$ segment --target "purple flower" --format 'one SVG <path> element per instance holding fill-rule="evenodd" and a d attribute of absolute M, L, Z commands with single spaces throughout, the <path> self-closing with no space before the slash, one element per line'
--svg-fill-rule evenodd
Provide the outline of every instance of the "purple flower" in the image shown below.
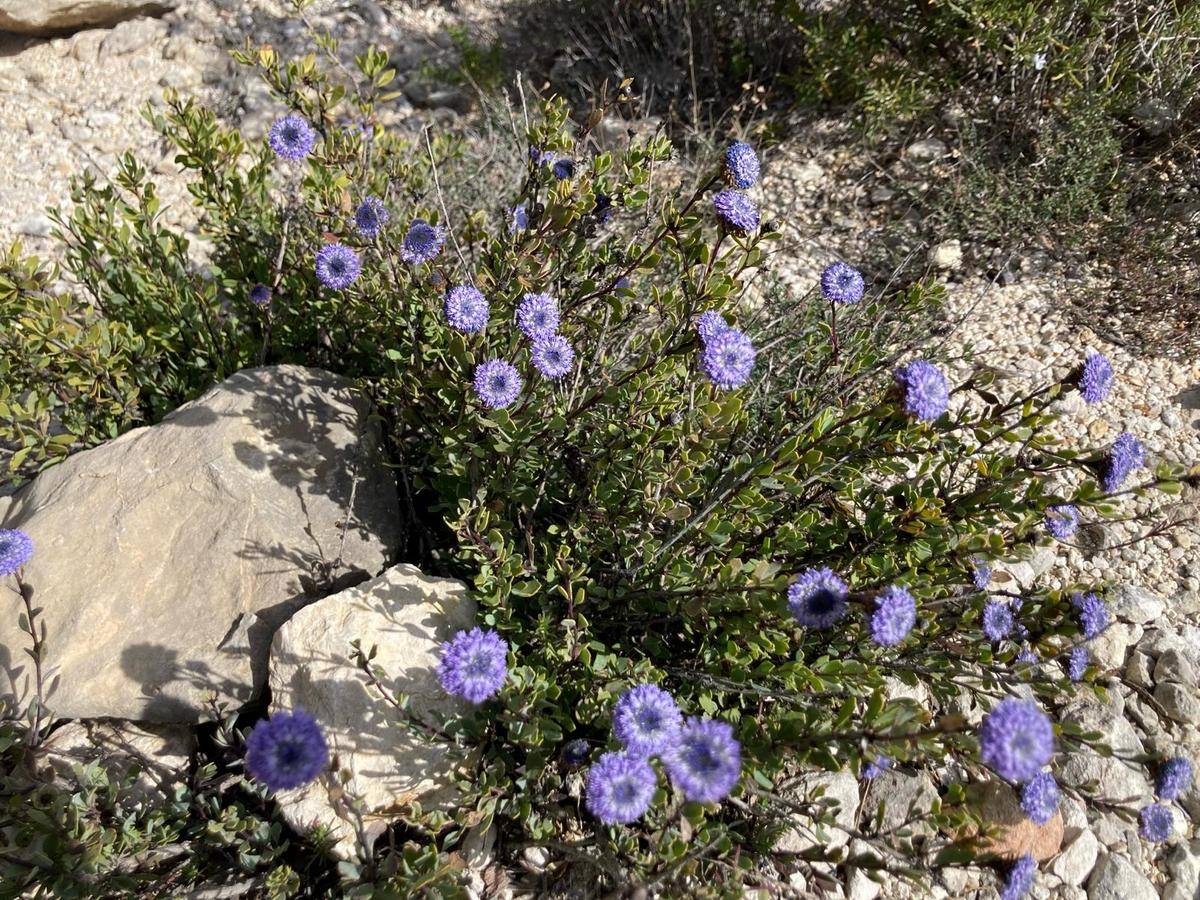
<path fill-rule="evenodd" d="M 625 276 L 620 276 L 613 284 L 613 290 L 629 289 L 631 286 L 631 282 L 629 278 Z"/>
<path fill-rule="evenodd" d="M 1068 658 L 1067 673 L 1070 680 L 1077 683 L 1082 680 L 1087 668 L 1089 660 L 1089 654 L 1088 649 L 1084 646 L 1076 646 L 1070 653 Z"/>
<path fill-rule="evenodd" d="M 1164 763 L 1158 774 L 1156 785 L 1158 795 L 1165 800 L 1173 800 L 1183 795 L 1189 789 L 1193 775 L 1192 765 L 1187 758 L 1180 756 L 1171 759 Z"/>
<path fill-rule="evenodd" d="M 1015 658 L 1015 662 L 1026 664 L 1036 664 L 1040 661 L 1038 656 L 1029 645 L 1025 645 Z"/>
<path fill-rule="evenodd" d="M 916 359 L 897 369 L 894 377 L 904 394 L 904 406 L 908 413 L 923 421 L 936 421 L 948 408 L 949 389 L 946 378 L 936 366 L 923 359 Z"/>
<path fill-rule="evenodd" d="M 618 752 L 608 752 L 601 755 L 588 772 L 586 791 L 586 804 L 589 811 L 605 824 L 627 824 L 641 817 L 650 806 L 656 787 L 656 777 L 653 769 L 645 758 Z"/>
<path fill-rule="evenodd" d="M 253 286 L 249 292 L 248 296 L 250 301 L 255 305 L 261 307 L 267 306 L 270 302 L 271 298 L 271 290 L 266 284 L 258 283 Z"/>
<path fill-rule="evenodd" d="M 983 611 L 982 622 L 982 629 L 985 636 L 992 642 L 998 642 L 1009 635 L 1012 631 L 1014 626 L 1014 618 L 1012 608 L 1008 602 L 992 600 L 986 603 Z"/>
<path fill-rule="evenodd" d="M 613 731 L 629 753 L 640 756 L 646 756 L 666 753 L 678 739 L 682 723 L 682 716 L 671 694 L 652 684 L 641 684 L 624 692 L 615 705 Z"/>
<path fill-rule="evenodd" d="M 522 381 L 516 368 L 503 359 L 492 359 L 477 366 L 474 375 L 474 387 L 484 405 L 492 409 L 496 409 L 506 407 L 515 401 L 522 387 Z"/>
<path fill-rule="evenodd" d="M 729 326 L 723 315 L 713 309 L 700 315 L 696 321 L 696 328 L 702 343 L 706 343 L 716 335 L 727 330 Z"/>
<path fill-rule="evenodd" d="M 739 140 L 731 143 L 726 151 L 724 159 L 724 171 L 727 181 L 734 186 L 741 189 L 748 189 L 756 183 L 760 174 L 760 164 L 754 149 L 747 143 Z"/>
<path fill-rule="evenodd" d="M 316 779 L 328 764 L 328 749 L 320 728 L 313 718 L 302 709 L 298 708 L 290 713 L 278 712 L 256 724 L 246 741 L 245 768 L 249 775 L 273 791 L 289 790 L 305 785 Z"/>
<path fill-rule="evenodd" d="M 511 218 L 509 228 L 509 233 L 515 233 L 519 231 L 527 229 L 529 225 L 529 217 L 526 204 L 520 203 L 511 209 L 510 214 Z"/>
<path fill-rule="evenodd" d="M 308 122 L 301 116 L 294 114 L 278 119 L 269 129 L 268 144 L 278 157 L 292 161 L 298 161 L 309 155 L 315 145 L 317 134 Z"/>
<path fill-rule="evenodd" d="M 453 328 L 466 333 L 474 333 L 480 331 L 487 325 L 490 315 L 489 305 L 482 292 L 472 285 L 465 284 L 453 287 L 447 292 L 444 302 L 444 310 L 447 320 Z"/>
<path fill-rule="evenodd" d="M 861 778 L 869 780 L 874 779 L 888 770 L 894 765 L 893 759 L 885 755 L 877 755 L 874 760 L 867 765 L 864 769 Z"/>
<path fill-rule="evenodd" d="M 859 271 L 842 261 L 837 261 L 825 268 L 820 278 L 820 286 L 822 295 L 827 301 L 851 304 L 861 301 L 864 291 L 864 279 Z"/>
<path fill-rule="evenodd" d="M 406 264 L 413 265 L 429 262 L 440 253 L 445 239 L 445 231 L 442 227 L 433 225 L 418 219 L 413 222 L 403 240 L 400 253 L 401 258 Z"/>
<path fill-rule="evenodd" d="M 1122 432 L 1116 439 L 1109 453 L 1103 477 L 1103 487 L 1106 492 L 1111 493 L 1119 489 L 1130 474 L 1145 465 L 1145 455 L 1143 447 L 1134 435 L 1128 432 Z"/>
<path fill-rule="evenodd" d="M 1010 870 L 1002 890 L 999 900 L 1020 900 L 1026 896 L 1032 888 L 1036 875 L 1037 867 L 1036 862 L 1031 854 L 1027 853 L 1016 861 Z"/>
<path fill-rule="evenodd" d="M 560 323 L 560 314 L 557 300 L 551 295 L 546 293 L 526 293 L 517 309 L 517 323 L 520 330 L 530 339 L 535 341 L 541 338 L 548 337 L 556 333 Z"/>
<path fill-rule="evenodd" d="M 797 621 L 803 626 L 818 629 L 829 628 L 843 618 L 847 610 L 847 584 L 828 567 L 808 569 L 800 573 L 788 588 L 788 606 Z"/>
<path fill-rule="evenodd" d="M 980 732 L 981 760 L 1010 782 L 1023 783 L 1035 777 L 1049 762 L 1053 751 L 1053 730 L 1049 719 L 1033 701 L 1010 698 L 1000 701 L 984 718 Z"/>
<path fill-rule="evenodd" d="M 553 165 L 552 173 L 556 179 L 563 180 L 567 180 L 574 177 L 576 167 L 574 160 L 567 158 L 557 160 Z"/>
<path fill-rule="evenodd" d="M 321 283 L 332 290 L 341 290 L 347 288 L 358 278 L 361 271 L 361 261 L 353 249 L 340 243 L 331 243 L 322 247 L 316 254 L 316 274 Z"/>
<path fill-rule="evenodd" d="M 563 762 L 567 765 L 574 768 L 580 766 L 587 761 L 590 751 L 590 746 L 587 740 L 583 739 L 576 739 L 568 742 L 564 745 L 561 754 Z"/>
<path fill-rule="evenodd" d="M 390 215 L 386 207 L 380 199 L 374 196 L 367 196 L 355 211 L 355 223 L 358 233 L 365 238 L 373 238 L 377 236 L 390 219 Z"/>
<path fill-rule="evenodd" d="M 1174 829 L 1174 817 L 1171 810 L 1168 806 L 1158 803 L 1149 805 L 1142 809 L 1139 815 L 1140 823 L 1139 833 L 1143 839 L 1153 842 L 1161 842 L 1167 840 L 1171 835 Z"/>
<path fill-rule="evenodd" d="M 1082 594 L 1074 594 L 1071 602 L 1078 613 L 1080 625 L 1084 638 L 1089 640 L 1098 636 L 1107 628 L 1110 620 L 1108 608 L 1104 602 L 1094 593 Z"/>
<path fill-rule="evenodd" d="M 24 531 L 13 529 L 2 529 L 0 533 L 0 577 L 5 577 L 16 573 L 32 558 L 34 547 L 31 539 Z"/>
<path fill-rule="evenodd" d="M 752 199 L 743 192 L 731 189 L 726 189 L 719 192 L 714 196 L 713 203 L 717 215 L 725 227 L 732 232 L 745 235 L 757 230 L 760 223 L 760 215 Z"/>
<path fill-rule="evenodd" d="M 1066 540 L 1073 536 L 1077 530 L 1080 519 L 1077 507 L 1072 504 L 1059 504 L 1047 508 L 1045 518 L 1045 526 L 1052 536 L 1059 540 Z"/>
<path fill-rule="evenodd" d="M 1026 783 L 1021 792 L 1021 808 L 1032 822 L 1040 826 L 1048 823 L 1059 807 L 1060 799 L 1060 789 L 1054 777 L 1049 773 L 1041 772 Z"/>
<path fill-rule="evenodd" d="M 738 388 L 747 382 L 755 365 L 756 352 L 751 341 L 741 330 L 734 328 L 728 328 L 714 335 L 703 345 L 701 356 L 701 366 L 712 383 L 721 390 L 730 390 Z"/>
<path fill-rule="evenodd" d="M 533 365 L 545 377 L 551 379 L 560 379 L 571 371 L 574 361 L 574 352 L 569 342 L 560 335 L 555 334 L 538 338 L 534 343 L 531 354 Z"/>
<path fill-rule="evenodd" d="M 677 743 L 665 754 L 663 761 L 672 780 L 688 800 L 703 803 L 719 801 L 728 795 L 737 783 L 741 772 L 740 744 L 733 735 L 732 726 L 722 721 L 692 717 L 687 719 L 681 729 Z"/>
<path fill-rule="evenodd" d="M 536 147 L 530 147 L 529 154 L 532 161 L 537 167 L 544 167 L 550 164 L 554 159 L 554 152 L 549 150 L 543 151 Z"/>
<path fill-rule="evenodd" d="M 914 597 L 904 588 L 893 586 L 887 588 L 876 597 L 876 608 L 871 617 L 870 626 L 872 638 L 876 643 L 885 646 L 892 646 L 902 642 L 916 623 L 916 606 Z"/>
<path fill-rule="evenodd" d="M 982 591 L 988 587 L 991 581 L 992 575 L 992 568 L 987 564 L 983 562 L 978 562 L 975 567 L 972 574 L 972 580 L 976 589 Z"/>
<path fill-rule="evenodd" d="M 603 194 L 597 194 L 595 200 L 595 205 L 593 211 L 593 215 L 597 218 L 600 223 L 607 223 L 611 218 L 613 205 L 613 201 L 610 196 Z"/>
<path fill-rule="evenodd" d="M 502 688 L 507 676 L 507 660 L 508 644 L 494 631 L 476 627 L 468 631 L 458 631 L 450 641 L 442 643 L 442 653 L 437 672 L 440 684 L 447 693 L 477 705 L 495 695 Z"/>
<path fill-rule="evenodd" d="M 1089 352 L 1080 371 L 1077 381 L 1077 385 L 1085 402 L 1089 404 L 1101 403 L 1108 395 L 1111 389 L 1114 375 L 1114 371 L 1110 361 L 1102 354 Z"/>

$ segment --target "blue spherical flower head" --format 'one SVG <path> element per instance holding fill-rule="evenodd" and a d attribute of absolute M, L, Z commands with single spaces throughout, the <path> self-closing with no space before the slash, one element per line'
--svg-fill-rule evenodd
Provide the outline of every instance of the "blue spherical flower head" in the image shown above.
<path fill-rule="evenodd" d="M 650 806 L 656 787 L 656 775 L 646 758 L 619 752 L 609 752 L 602 755 L 588 772 L 586 791 L 586 805 L 590 812 L 606 825 L 627 824 L 640 818 Z"/>
<path fill-rule="evenodd" d="M 1171 835 L 1174 829 L 1174 817 L 1170 807 L 1158 803 L 1149 805 L 1142 809 L 1139 815 L 1140 823 L 1139 832 L 1142 838 L 1155 843 L 1167 840 Z"/>
<path fill-rule="evenodd" d="M 730 725 L 720 720 L 692 718 L 686 720 L 680 731 L 679 739 L 673 748 L 664 756 L 663 761 L 672 780 L 688 800 L 703 803 L 719 801 L 728 795 L 737 784 L 741 769 L 740 746 Z"/>
<path fill-rule="evenodd" d="M 727 181 L 736 188 L 747 189 L 753 186 L 757 181 L 760 175 L 760 164 L 754 149 L 747 143 L 739 140 L 731 143 L 726 151 L 724 159 L 724 173 Z"/>
<path fill-rule="evenodd" d="M 1145 455 L 1143 447 L 1134 435 L 1128 432 L 1122 432 L 1115 440 L 1107 459 L 1103 477 L 1103 486 L 1105 491 L 1111 493 L 1119 489 L 1131 473 L 1145 465 Z"/>
<path fill-rule="evenodd" d="M 807 569 L 799 574 L 789 587 L 787 592 L 789 609 L 802 626 L 817 629 L 829 628 L 842 619 L 847 612 L 847 584 L 828 567 Z"/>
<path fill-rule="evenodd" d="M 702 343 L 707 343 L 716 335 L 728 330 L 729 326 L 723 315 L 713 309 L 700 315 L 696 321 L 696 329 Z"/>
<path fill-rule="evenodd" d="M 0 578 L 15 574 L 32 558 L 34 547 L 31 539 L 24 531 L 13 529 L 2 529 L 0 533 Z"/>
<path fill-rule="evenodd" d="M 614 706 L 613 723 L 614 734 L 630 754 L 641 756 L 663 754 L 673 747 L 679 736 L 683 718 L 671 694 L 652 684 L 642 684 L 625 691 Z"/>
<path fill-rule="evenodd" d="M 1048 823 L 1059 807 L 1060 799 L 1060 789 L 1054 777 L 1050 773 L 1041 772 L 1026 783 L 1021 792 L 1021 808 L 1029 819 L 1039 826 Z"/>
<path fill-rule="evenodd" d="M 1110 361 L 1102 354 L 1089 352 L 1077 378 L 1077 385 L 1083 399 L 1087 404 L 1097 404 L 1106 399 L 1111 389 L 1114 376 L 1114 371 Z"/>
<path fill-rule="evenodd" d="M 359 234 L 366 238 L 373 238 L 379 234 L 390 219 L 390 214 L 383 202 L 378 197 L 368 196 L 359 206 L 355 213 L 355 225 Z"/>
<path fill-rule="evenodd" d="M 587 760 L 590 753 L 590 746 L 587 740 L 583 739 L 575 739 L 568 742 L 563 746 L 561 754 L 562 761 L 568 766 L 573 767 L 577 767 L 583 765 Z"/>
<path fill-rule="evenodd" d="M 301 116 L 293 114 L 279 119 L 271 126 L 268 136 L 268 144 L 278 157 L 292 161 L 304 159 L 312 150 L 316 142 L 317 134 L 310 124 Z"/>
<path fill-rule="evenodd" d="M 1186 793 L 1192 783 L 1193 771 L 1190 761 L 1184 757 L 1174 757 L 1166 762 L 1160 769 L 1156 783 L 1158 795 L 1165 800 L 1174 800 Z"/>
<path fill-rule="evenodd" d="M 562 336 L 557 334 L 539 338 L 534 342 L 531 355 L 534 367 L 546 378 L 554 380 L 562 378 L 572 370 L 574 363 L 574 352 L 569 342 Z"/>
<path fill-rule="evenodd" d="M 919 420 L 932 422 L 937 420 L 948 408 L 949 391 L 948 382 L 940 370 L 931 363 L 923 359 L 915 359 L 895 371 L 895 381 L 902 391 L 905 410 Z"/>
<path fill-rule="evenodd" d="M 608 195 L 602 194 L 596 194 L 595 203 L 592 213 L 601 224 L 606 223 L 611 219 L 613 208 L 613 198 Z"/>
<path fill-rule="evenodd" d="M 1015 661 L 1019 663 L 1033 665 L 1040 662 L 1038 655 L 1033 650 L 1030 646 L 1026 645 L 1016 656 Z"/>
<path fill-rule="evenodd" d="M 1073 536 L 1078 529 L 1080 518 L 1077 507 L 1072 504 L 1059 504 L 1047 508 L 1045 518 L 1045 526 L 1052 536 L 1059 540 L 1066 540 Z"/>
<path fill-rule="evenodd" d="M 985 604 L 982 619 L 982 629 L 985 636 L 992 642 L 998 642 L 1006 637 L 1012 632 L 1014 625 L 1014 618 L 1012 608 L 1008 602 L 992 600 Z"/>
<path fill-rule="evenodd" d="M 526 293 L 517 308 L 517 324 L 522 333 L 531 340 L 536 340 L 554 335 L 558 330 L 560 323 L 560 315 L 558 302 L 552 295 L 545 293 Z"/>
<path fill-rule="evenodd" d="M 324 246 L 316 253 L 316 274 L 321 283 L 333 290 L 341 290 L 347 288 L 358 278 L 361 271 L 361 262 L 354 250 L 340 243 L 332 243 Z"/>
<path fill-rule="evenodd" d="M 568 158 L 563 158 L 555 161 L 552 167 L 552 173 L 556 179 L 563 180 L 571 179 L 575 173 L 575 162 Z"/>
<path fill-rule="evenodd" d="M 720 221 L 727 230 L 736 234 L 746 235 L 758 229 L 760 222 L 760 216 L 756 206 L 748 195 L 738 190 L 726 189 L 717 193 L 713 199 L 713 206 Z"/>
<path fill-rule="evenodd" d="M 1087 668 L 1089 660 L 1089 653 L 1087 648 L 1083 646 L 1074 647 L 1068 657 L 1067 669 L 1067 673 L 1070 680 L 1077 683 L 1082 680 Z"/>
<path fill-rule="evenodd" d="M 554 152 L 549 150 L 543 151 L 536 147 L 531 147 L 529 151 L 531 160 L 537 167 L 544 167 L 550 165 L 554 158 Z"/>
<path fill-rule="evenodd" d="M 861 301 L 864 291 L 864 279 L 860 272 L 842 261 L 837 261 L 825 268 L 820 278 L 820 286 L 822 295 L 827 301 L 841 303 L 853 304 Z"/>
<path fill-rule="evenodd" d="M 878 777 L 886 771 L 891 769 L 894 764 L 893 759 L 885 755 L 879 755 L 864 768 L 861 777 L 864 779 L 871 780 Z"/>
<path fill-rule="evenodd" d="M 980 732 L 981 760 L 1009 782 L 1022 783 L 1031 780 L 1049 763 L 1053 752 L 1053 730 L 1049 719 L 1033 701 L 1010 698 L 1000 701 L 984 718 Z"/>
<path fill-rule="evenodd" d="M 267 285 L 259 283 L 253 286 L 249 292 L 248 297 L 253 304 L 260 307 L 265 307 L 270 303 L 271 297 L 271 290 Z"/>
<path fill-rule="evenodd" d="M 1107 628 L 1110 620 L 1109 612 L 1106 604 L 1094 593 L 1082 594 L 1075 594 L 1072 598 L 1072 604 L 1078 613 L 1080 625 L 1084 638 L 1089 640 L 1098 636 Z"/>
<path fill-rule="evenodd" d="M 1033 856 L 1027 853 L 1018 859 L 1011 868 L 1000 895 L 1000 900 L 1019 900 L 1027 896 L 1033 885 L 1036 876 L 1037 866 Z"/>
<path fill-rule="evenodd" d="M 916 623 L 916 606 L 914 597 L 906 590 L 900 587 L 893 586 L 886 589 L 876 597 L 876 608 L 871 617 L 870 624 L 872 639 L 881 646 L 893 646 L 903 641 Z"/>
<path fill-rule="evenodd" d="M 992 568 L 984 562 L 978 562 L 975 567 L 972 573 L 972 581 L 976 589 L 982 591 L 988 587 L 991 581 L 992 575 Z"/>
<path fill-rule="evenodd" d="M 414 220 L 403 240 L 400 252 L 401 259 L 407 264 L 414 265 L 430 262 L 441 252 L 445 237 L 444 229 L 421 220 Z"/>
<path fill-rule="evenodd" d="M 327 746 L 320 728 L 313 718 L 302 709 L 297 708 L 291 713 L 279 712 L 257 723 L 247 739 L 245 759 L 246 771 L 255 779 L 273 791 L 290 790 L 314 781 L 327 766 L 329 759 Z"/>
<path fill-rule="evenodd" d="M 456 285 L 447 292 L 444 302 L 444 311 L 447 319 L 452 327 L 465 333 L 474 333 L 480 331 L 487 325 L 490 315 L 489 305 L 481 291 L 471 285 Z"/>
<path fill-rule="evenodd" d="M 755 365 L 756 351 L 751 341 L 741 330 L 734 328 L 727 328 L 713 336 L 703 345 L 701 356 L 701 367 L 712 383 L 718 388 L 724 390 L 732 390 L 742 386 L 748 381 Z"/>
<path fill-rule="evenodd" d="M 474 387 L 484 405 L 492 409 L 507 407 L 516 400 L 522 387 L 522 381 L 516 368 L 506 361 L 499 359 L 493 359 L 481 364 L 476 368 L 474 376 Z"/>
<path fill-rule="evenodd" d="M 468 631 L 459 631 L 450 641 L 442 643 L 442 653 L 438 668 L 438 676 L 441 686 L 447 693 L 477 705 L 494 696 L 502 688 L 507 676 L 507 660 L 508 644 L 494 631 L 476 627 Z"/>
<path fill-rule="evenodd" d="M 520 203 L 511 209 L 510 216 L 509 233 L 512 234 L 527 229 L 529 225 L 529 217 L 526 203 Z"/>

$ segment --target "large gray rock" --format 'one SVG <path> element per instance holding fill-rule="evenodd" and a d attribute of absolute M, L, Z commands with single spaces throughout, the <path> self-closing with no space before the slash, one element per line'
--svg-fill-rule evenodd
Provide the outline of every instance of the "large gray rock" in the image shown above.
<path fill-rule="evenodd" d="M 345 787 L 328 774 L 305 787 L 276 795 L 283 815 L 296 830 L 306 831 L 320 824 L 330 829 L 340 855 L 353 856 L 357 837 L 348 820 L 345 793 L 362 805 L 362 834 L 371 841 L 409 804 L 418 800 L 425 809 L 454 802 L 453 774 L 463 759 L 461 751 L 417 725 L 410 724 L 384 699 L 353 660 L 351 642 L 357 640 L 365 653 L 374 645 L 378 652 L 372 662 L 390 696 L 407 695 L 410 714 L 423 725 L 437 730 L 450 715 L 461 712 L 463 705 L 444 694 L 436 677 L 440 642 L 473 623 L 475 608 L 461 581 L 426 576 L 413 566 L 397 565 L 373 580 L 303 609 L 279 629 L 272 644 L 270 679 L 273 711 L 303 707 L 319 722 L 340 768 L 353 773 Z"/>
<path fill-rule="evenodd" d="M 35 35 L 52 34 L 86 27 L 107 26 L 138 15 L 160 13 L 174 6 L 174 0 L 0 0 L 0 30 Z"/>
<path fill-rule="evenodd" d="M 1102 756 L 1088 748 L 1062 753 L 1059 759 L 1058 778 L 1067 786 L 1079 789 L 1089 788 L 1095 791 L 1096 796 L 1110 803 L 1137 806 L 1150 802 L 1153 792 L 1143 767 L 1117 757 L 1135 758 L 1145 752 L 1145 747 L 1133 727 L 1118 708 L 1098 702 L 1092 697 L 1084 697 L 1063 711 L 1062 720 L 1076 725 L 1084 731 L 1095 731 L 1103 735 L 1102 741 L 1114 751 L 1114 756 Z"/>
<path fill-rule="evenodd" d="M 1087 887 L 1088 900 L 1159 900 L 1158 892 L 1147 878 L 1139 872 L 1126 857 L 1108 852 L 1092 872 Z"/>
<path fill-rule="evenodd" d="M 209 693 L 230 705 L 240 704 L 265 683 L 267 656 L 273 631 L 296 610 L 319 597 L 375 574 L 385 566 L 395 545 L 398 514 L 393 478 L 378 457 L 377 438 L 351 382 L 316 369 L 280 367 L 242 371 L 152 427 L 139 429 L 48 469 L 15 495 L 0 526 L 28 531 L 37 549 L 25 572 L 47 631 L 48 666 L 54 671 L 48 705 L 57 716 L 72 718 L 108 717 L 157 722 L 194 721 L 206 715 Z M 19 600 L 13 591 L 0 593 L 0 700 L 28 701 L 31 673 L 17 626 Z"/>
<path fill-rule="evenodd" d="M 808 773 L 799 777 L 795 792 L 798 800 L 815 807 L 813 816 L 799 815 L 794 817 L 794 828 L 788 830 L 777 840 L 776 851 L 802 854 L 818 846 L 833 850 L 839 849 L 849 842 L 848 830 L 854 828 L 860 800 L 857 778 L 847 770 L 835 773 Z M 822 823 L 818 819 L 832 819 L 832 824 Z"/>

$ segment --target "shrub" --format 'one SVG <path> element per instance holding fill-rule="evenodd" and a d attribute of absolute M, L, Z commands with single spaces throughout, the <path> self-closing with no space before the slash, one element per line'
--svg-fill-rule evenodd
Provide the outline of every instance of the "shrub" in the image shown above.
<path fill-rule="evenodd" d="M 588 136 L 612 105 L 630 100 L 625 81 L 577 126 L 561 100 L 547 99 L 518 125 L 519 161 L 501 173 L 509 189 L 474 215 L 449 215 L 447 194 L 469 164 L 457 138 L 427 133 L 417 142 L 388 133 L 373 118 L 393 73 L 379 50 L 359 56 L 353 84 L 335 83 L 311 57 L 285 63 L 268 47 L 239 54 L 316 133 L 309 155 L 289 162 L 308 142 L 294 129 L 253 147 L 194 104 L 174 98 L 154 121 L 179 150 L 211 249 L 202 277 L 185 264 L 186 241 L 159 223 L 146 175 L 127 160 L 120 185 L 137 203 L 103 194 L 63 222 L 69 265 L 112 320 L 155 342 L 156 372 L 182 397 L 241 364 L 287 360 L 331 367 L 356 377 L 378 408 L 402 477 L 413 557 L 472 584 L 482 629 L 453 652 L 489 647 L 489 680 L 470 686 L 460 664 L 442 683 L 481 705 L 442 727 L 482 752 L 463 782 L 464 804 L 454 822 L 411 814 L 420 845 L 405 849 L 406 870 L 419 883 L 470 829 L 499 823 L 510 846 L 539 845 L 610 889 L 633 883 L 681 895 L 727 895 L 840 853 L 775 854 L 776 839 L 798 813 L 831 824 L 830 803 L 799 788 L 802 772 L 960 765 L 966 774 L 920 814 L 934 831 L 923 846 L 906 830 L 873 834 L 855 866 L 924 877 L 929 868 L 973 858 L 982 826 L 964 781 L 1029 777 L 1052 757 L 1044 712 L 1072 690 L 1060 667 L 1095 628 L 1082 625 L 1071 591 L 990 589 L 980 566 L 1020 558 L 1046 539 L 1047 509 L 1071 503 L 1083 518 L 1103 517 L 1124 493 L 1177 489 L 1182 476 L 1162 466 L 1117 485 L 1104 451 L 1066 451 L 1051 436 L 1054 403 L 1073 382 L 1062 372 L 1028 395 L 1001 399 L 985 372 L 952 383 L 928 336 L 941 292 L 933 283 L 858 290 L 851 272 L 835 268 L 819 294 L 789 295 L 767 265 L 776 234 L 750 195 L 721 190 L 721 167 L 690 174 L 661 134 L 596 153 Z M 630 687 L 659 684 L 688 719 L 662 748 L 663 766 L 614 757 L 613 706 Z M 993 706 L 1009 692 L 1033 698 L 998 708 L 983 739 L 956 709 Z M 1061 724 L 1053 732 L 1060 752 L 1097 739 Z M 581 803 L 581 763 L 593 767 L 587 808 L 623 826 L 600 826 Z M 341 868 L 350 881 L 370 881 L 383 871 L 373 859 Z M 496 694 L 495 641 L 493 630 L 509 647 L 504 683 Z M 1037 732 L 1033 758 L 1008 743 L 1014 728 Z M 1140 450 L 1122 438 L 1121 471 L 1138 463 Z M 897 684 L 927 689 L 927 704 L 897 695 Z M 990 602 L 1007 607 L 1009 627 L 984 612 Z"/>

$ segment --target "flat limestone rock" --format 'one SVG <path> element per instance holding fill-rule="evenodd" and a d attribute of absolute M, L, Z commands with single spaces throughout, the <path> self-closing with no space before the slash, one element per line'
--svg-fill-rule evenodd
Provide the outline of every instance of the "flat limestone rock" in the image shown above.
<path fill-rule="evenodd" d="M 27 531 L 36 549 L 24 575 L 46 628 L 51 712 L 65 718 L 111 718 L 155 722 L 193 722 L 207 716 L 209 694 L 236 708 L 265 684 L 270 641 L 276 627 L 303 605 L 383 570 L 397 541 L 398 510 L 393 476 L 378 457 L 377 437 L 350 381 L 319 370 L 287 366 L 241 371 L 152 427 L 138 429 L 50 468 L 14 495 L 0 526 Z M 29 639 L 17 628 L 20 600 L 14 591 L 0 592 L 0 702 L 28 703 L 32 670 L 23 648 Z"/>
<path fill-rule="evenodd" d="M 0 0 L 0 30 L 33 35 L 47 35 L 87 27 L 108 26 L 140 14 L 155 14 L 164 12 L 174 6 L 173 0 Z"/>
<path fill-rule="evenodd" d="M 412 715 L 435 729 L 450 715 L 462 712 L 462 705 L 443 692 L 435 674 L 442 641 L 474 623 L 475 606 L 461 581 L 427 576 L 411 565 L 397 565 L 372 580 L 303 609 L 277 631 L 271 653 L 272 712 L 304 708 L 319 722 L 338 767 L 354 773 L 345 790 L 361 805 L 363 834 L 369 842 L 384 831 L 388 822 L 416 800 L 426 809 L 449 806 L 457 797 L 451 780 L 464 752 L 403 722 L 354 662 L 351 642 L 358 639 L 364 653 L 377 646 L 373 666 L 385 673 L 384 684 L 391 695 L 408 694 Z M 357 839 L 340 783 L 329 772 L 305 787 L 275 794 L 284 818 L 300 832 L 321 825 L 327 826 L 337 840 L 336 853 L 352 857 Z"/>

